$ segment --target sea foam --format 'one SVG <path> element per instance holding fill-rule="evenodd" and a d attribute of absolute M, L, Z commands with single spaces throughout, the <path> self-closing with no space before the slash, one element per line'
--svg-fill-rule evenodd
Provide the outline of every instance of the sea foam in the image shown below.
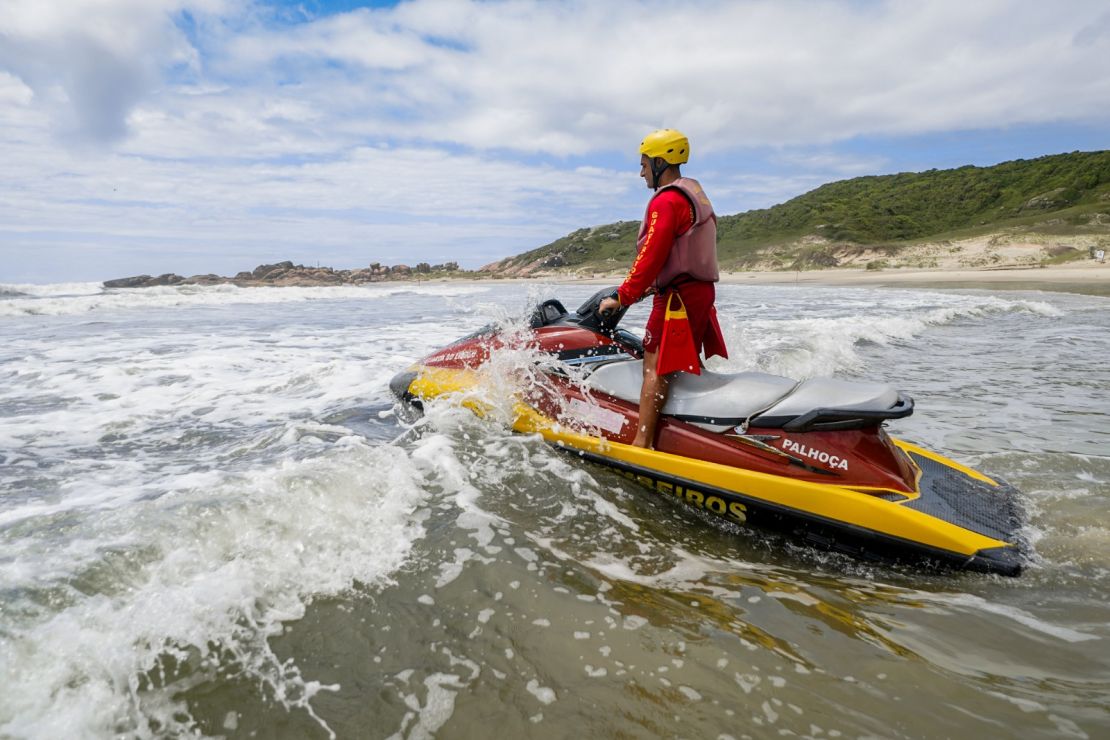
<path fill-rule="evenodd" d="M 486 287 L 461 283 L 392 283 L 384 285 L 306 287 L 239 287 L 231 284 L 208 286 L 163 286 L 129 289 L 104 289 L 97 283 L 38 285 L 0 285 L 15 296 L 0 302 L 0 317 L 47 315 L 73 315 L 97 312 L 247 304 L 268 304 L 347 299 L 381 300 L 407 294 L 448 297 L 476 295 L 488 291 Z"/>

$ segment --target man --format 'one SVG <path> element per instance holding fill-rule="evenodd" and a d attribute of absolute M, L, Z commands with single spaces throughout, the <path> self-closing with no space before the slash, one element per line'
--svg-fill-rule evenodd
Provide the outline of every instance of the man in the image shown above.
<path fill-rule="evenodd" d="M 641 176 L 655 194 L 649 202 L 639 234 L 637 255 L 629 273 L 614 297 L 603 299 L 598 308 L 603 313 L 634 303 L 654 293 L 653 307 L 646 326 L 644 342 L 643 382 L 640 399 L 640 421 L 633 445 L 652 449 L 659 416 L 668 396 L 671 372 L 658 370 L 682 365 L 666 355 L 681 351 L 681 346 L 663 341 L 665 335 L 686 337 L 671 323 L 678 311 L 668 311 L 668 305 L 684 306 L 694 353 L 704 350 L 706 357 L 727 354 L 716 317 L 714 284 L 719 278 L 716 251 L 716 218 L 711 204 L 698 182 L 681 175 L 680 166 L 689 160 L 689 141 L 684 135 L 671 128 L 650 133 L 641 144 Z M 696 357 L 687 370 L 698 375 L 700 371 Z"/>

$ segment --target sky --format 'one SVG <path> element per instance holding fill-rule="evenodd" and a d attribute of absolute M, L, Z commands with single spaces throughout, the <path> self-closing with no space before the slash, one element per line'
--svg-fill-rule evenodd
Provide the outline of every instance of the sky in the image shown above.
<path fill-rule="evenodd" d="M 229 274 L 284 259 L 339 268 L 455 261 L 470 269 L 547 243 L 579 227 L 640 218 L 649 193 L 639 178 L 638 142 L 655 128 L 679 128 L 691 138 L 691 159 L 683 173 L 700 179 L 721 214 L 768 207 L 831 181 L 858 176 L 962 166 L 1110 146 L 1110 7 L 1105 0 L 756 0 L 664 2 L 653 0 L 411 0 L 397 3 L 320 0 L 0 0 L 0 283 L 87 281 L 139 274 Z"/>

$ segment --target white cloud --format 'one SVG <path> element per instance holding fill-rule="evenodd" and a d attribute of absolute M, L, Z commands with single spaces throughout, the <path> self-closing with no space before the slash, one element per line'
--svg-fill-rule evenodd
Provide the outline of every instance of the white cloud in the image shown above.
<path fill-rule="evenodd" d="M 694 163 L 723 212 L 749 204 L 768 205 L 826 181 L 883 168 L 882 158 L 836 152 L 837 141 L 1051 122 L 1106 122 L 1110 89 L 1110 21 L 1103 0 L 1077 0 L 1066 7 L 1020 0 L 849 1 L 643 2 L 415 0 L 392 8 L 353 11 L 290 24 L 260 0 L 6 0 L 0 14 L 0 247 L 31 252 L 39 245 L 162 250 L 243 252 L 275 259 L 299 249 L 350 255 L 348 262 L 418 253 L 432 259 L 466 244 L 468 265 L 535 246 L 577 226 L 638 216 L 644 194 L 635 174 L 635 145 L 645 131 L 664 124 L 685 129 L 693 138 Z M 775 173 L 736 172 L 737 152 L 770 151 Z"/>
<path fill-rule="evenodd" d="M 234 65 L 293 65 L 301 79 L 328 78 L 328 62 L 346 65 L 366 94 L 347 99 L 349 109 L 364 111 L 365 133 L 418 137 L 476 147 L 560 153 L 625 146 L 645 129 L 665 122 L 692 130 L 705 149 L 831 141 L 868 134 L 899 134 L 1060 120 L 1106 119 L 1102 101 L 1110 91 L 1106 60 L 1110 39 L 1101 29 L 1102 2 L 1073 2 L 1065 14 L 1052 4 L 987 0 L 976 2 L 804 2 L 796 1 L 665 4 L 652 2 L 491 3 L 428 1 L 322 19 L 283 33 L 271 30 L 240 40 L 227 51 Z M 325 87 L 318 100 L 332 102 Z"/>
<path fill-rule="evenodd" d="M 392 8 L 354 11 L 287 26 L 276 22 L 254 4 L 214 0 L 12 0 L 0 9 L 5 42 L 0 65 L 23 80 L 58 120 L 68 108 L 76 126 L 97 141 L 122 138 L 133 110 L 143 115 L 130 128 L 141 139 L 146 121 L 223 138 L 230 128 L 273 139 L 276 150 L 313 151 L 339 131 L 338 144 L 415 140 L 485 149 L 574 154 L 628 147 L 644 130 L 665 123 L 690 130 L 698 151 L 828 142 L 864 135 L 914 133 L 1066 120 L 1106 120 L 1104 101 L 1110 94 L 1110 34 L 1102 1 L 1076 0 L 1063 12 L 1052 4 L 1016 0 L 845 2 L 801 0 L 697 3 L 416 0 Z M 199 97 L 166 85 L 165 70 L 174 65 L 191 69 L 202 84 L 224 84 L 222 91 Z M 183 10 L 200 17 L 203 55 L 173 22 Z M 206 152 L 214 145 L 208 136 L 176 137 Z"/>
<path fill-rule="evenodd" d="M 51 263 L 50 268 L 96 270 L 90 277 L 107 278 L 123 273 L 175 271 L 188 274 L 213 271 L 233 272 L 283 258 L 348 267 L 379 261 L 389 264 L 455 260 L 473 267 L 535 246 L 579 226 L 583 218 L 595 223 L 609 220 L 611 204 L 629 199 L 631 176 L 595 167 L 567 173 L 548 165 L 531 165 L 473 155 L 455 155 L 433 148 L 356 147 L 327 158 L 287 161 L 216 158 L 200 163 L 190 159 L 164 159 L 107 151 L 72 151 L 52 146 L 42 114 L 25 109 L 16 126 L 0 126 L 0 147 L 10 154 L 0 186 L 0 267 L 0 282 L 43 279 L 44 269 L 32 268 L 20 254 Z"/>
<path fill-rule="evenodd" d="M 171 14 L 187 8 L 208 12 L 221 12 L 225 4 L 219 0 L 9 0 L 0 6 L 0 67 L 21 78 L 44 108 L 50 111 L 57 131 L 76 138 L 96 142 L 117 140 L 126 135 L 125 119 L 131 108 L 158 87 L 162 70 L 166 65 L 195 63 L 195 52 L 171 21 Z"/>
<path fill-rule="evenodd" d="M 824 149 L 814 151 L 802 151 L 798 150 L 778 151 L 772 156 L 773 160 L 793 168 L 839 179 L 877 173 L 888 165 L 884 157 L 872 155 L 851 155 Z"/>
<path fill-rule="evenodd" d="M 33 91 L 19 79 L 13 75 L 0 71 L 0 104 L 6 108 L 24 107 L 30 104 L 33 99 Z"/>

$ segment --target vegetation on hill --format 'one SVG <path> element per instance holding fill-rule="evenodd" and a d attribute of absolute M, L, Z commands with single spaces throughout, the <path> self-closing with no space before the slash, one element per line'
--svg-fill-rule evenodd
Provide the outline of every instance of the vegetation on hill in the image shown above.
<path fill-rule="evenodd" d="M 838 263 L 833 252 L 859 247 L 896 252 L 900 246 L 918 240 L 1016 228 L 1030 231 L 1075 232 L 1089 228 L 1106 234 L 1106 211 L 1110 210 L 1110 151 L 1050 155 L 1030 160 L 1016 160 L 989 167 L 966 166 L 956 169 L 862 177 L 830 183 L 776 206 L 718 218 L 718 252 L 722 267 L 740 269 L 766 262 L 786 268 L 832 266 Z M 491 265 L 487 271 L 503 274 L 527 274 L 540 270 L 569 269 L 612 269 L 627 265 L 634 253 L 638 222 L 624 221 L 588 229 L 581 229 L 544 246 Z"/>

